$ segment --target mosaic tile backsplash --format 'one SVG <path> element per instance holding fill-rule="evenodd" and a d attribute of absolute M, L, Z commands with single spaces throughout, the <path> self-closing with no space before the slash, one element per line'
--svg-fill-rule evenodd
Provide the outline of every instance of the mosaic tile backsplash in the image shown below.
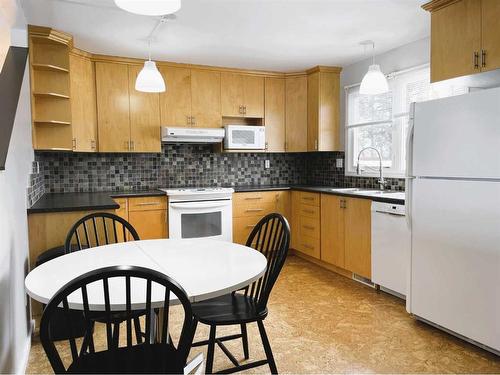
<path fill-rule="evenodd" d="M 343 168 L 336 168 L 335 162 L 337 158 L 344 158 L 344 152 L 337 152 L 272 154 L 254 153 L 216 153 L 210 145 L 164 145 L 160 154 L 96 154 L 52 152 L 36 152 L 35 161 L 39 163 L 40 171 L 35 184 L 37 188 L 33 190 L 38 197 L 45 192 L 84 192 L 153 189 L 161 187 L 237 186 L 252 185 L 296 185 L 303 184 L 308 185 L 346 187 L 356 186 L 370 188 L 377 188 L 377 178 L 345 177 Z M 389 179 L 391 189 L 404 190 L 404 180 Z M 270 169 L 265 169 L 265 160 L 270 160 Z"/>

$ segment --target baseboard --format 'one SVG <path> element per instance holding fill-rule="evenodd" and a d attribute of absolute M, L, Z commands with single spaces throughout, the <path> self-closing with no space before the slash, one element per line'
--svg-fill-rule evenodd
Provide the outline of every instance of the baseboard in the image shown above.
<path fill-rule="evenodd" d="M 25 374 L 27 369 L 31 347 L 31 341 L 32 335 L 34 328 L 34 322 L 35 321 L 31 320 L 30 329 L 27 336 L 26 340 L 26 344 L 22 358 L 22 359 L 18 365 L 16 370 L 15 373 L 18 374 Z"/>
<path fill-rule="evenodd" d="M 353 278 L 353 273 L 351 272 L 336 266 L 315 258 L 293 249 L 290 249 L 290 254 L 294 255 L 317 265 L 328 270 L 336 273 L 340 275 L 348 278 L 351 279 Z"/>

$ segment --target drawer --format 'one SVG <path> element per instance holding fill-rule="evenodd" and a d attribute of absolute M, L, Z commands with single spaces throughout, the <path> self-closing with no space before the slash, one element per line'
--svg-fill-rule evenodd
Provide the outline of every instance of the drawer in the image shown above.
<path fill-rule="evenodd" d="M 318 206 L 313 206 L 306 204 L 300 204 L 299 213 L 300 216 L 303 216 L 311 218 L 318 220 L 320 219 L 320 207 Z"/>
<path fill-rule="evenodd" d="M 233 204 L 237 205 L 237 206 L 250 203 L 254 203 L 256 204 L 266 202 L 276 202 L 278 195 L 276 191 L 267 191 L 262 192 L 255 192 L 233 193 Z"/>
<path fill-rule="evenodd" d="M 299 230 L 300 232 L 300 236 L 304 235 L 310 237 L 320 239 L 320 220 L 307 217 L 304 216 L 300 216 L 300 225 Z"/>
<path fill-rule="evenodd" d="M 233 218 L 233 242 L 241 244 L 245 244 L 249 235 L 261 218 L 259 217 L 241 217 L 237 218 Z"/>
<path fill-rule="evenodd" d="M 276 202 L 272 201 L 273 202 L 245 202 L 238 204 L 233 202 L 233 217 L 246 217 L 255 216 L 262 217 L 268 214 L 276 211 Z"/>
<path fill-rule="evenodd" d="M 319 193 L 301 192 L 300 193 L 300 202 L 303 204 L 315 206 L 319 207 L 320 205 L 320 195 Z"/>
<path fill-rule="evenodd" d="M 299 241 L 297 250 L 307 255 L 311 256 L 315 258 L 320 259 L 320 239 L 307 236 L 301 235 Z"/>
<path fill-rule="evenodd" d="M 136 211 L 162 210 L 167 210 L 167 198 L 164 196 L 153 196 L 151 197 L 140 197 L 128 198 L 128 204 L 129 212 Z"/>

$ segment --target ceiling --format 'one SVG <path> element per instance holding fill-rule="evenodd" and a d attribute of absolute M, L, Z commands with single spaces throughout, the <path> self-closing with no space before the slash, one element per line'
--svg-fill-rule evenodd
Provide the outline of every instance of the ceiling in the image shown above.
<path fill-rule="evenodd" d="M 285 72 L 302 70 L 317 65 L 345 66 L 367 57 L 358 42 L 369 39 L 375 41 L 377 54 L 428 36 L 430 32 L 430 15 L 420 7 L 426 0 L 183 0 L 182 7 L 176 14 L 176 20 L 169 20 L 159 27 L 152 45 L 153 59 L 199 64 L 281 71 Z M 20 0 L 29 24 L 48 26 L 73 34 L 76 47 L 95 53 L 143 58 L 147 56 L 147 38 L 158 21 L 158 17 L 141 16 L 128 13 L 117 8 L 112 0 Z"/>

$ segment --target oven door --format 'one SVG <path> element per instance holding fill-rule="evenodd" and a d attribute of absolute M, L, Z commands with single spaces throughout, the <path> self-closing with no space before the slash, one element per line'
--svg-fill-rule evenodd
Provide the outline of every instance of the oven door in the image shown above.
<path fill-rule="evenodd" d="M 232 200 L 217 200 L 215 201 L 170 202 L 169 207 L 169 238 L 205 238 L 218 239 L 232 242 Z"/>

